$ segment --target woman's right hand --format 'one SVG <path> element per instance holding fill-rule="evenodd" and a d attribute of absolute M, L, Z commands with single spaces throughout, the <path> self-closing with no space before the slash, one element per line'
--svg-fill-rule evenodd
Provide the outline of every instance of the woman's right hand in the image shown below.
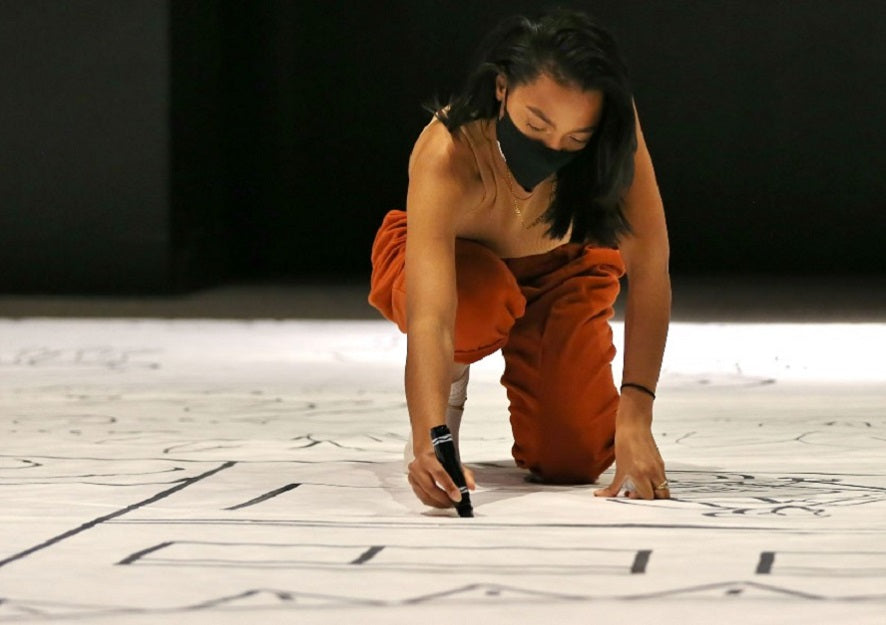
<path fill-rule="evenodd" d="M 438 508 L 449 508 L 461 500 L 461 494 L 458 488 L 438 460 L 432 449 L 417 454 L 412 462 L 408 466 L 408 480 L 416 496 L 426 505 Z M 476 487 L 473 473 L 462 465 L 462 469 L 469 490 L 474 490 Z"/>

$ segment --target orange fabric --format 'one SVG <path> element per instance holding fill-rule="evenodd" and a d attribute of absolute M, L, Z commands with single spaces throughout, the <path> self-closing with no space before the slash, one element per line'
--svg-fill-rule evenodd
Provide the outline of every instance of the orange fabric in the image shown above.
<path fill-rule="evenodd" d="M 513 275 L 501 260 L 480 244 L 465 240 L 457 240 L 455 252 L 458 300 L 454 332 L 455 361 L 467 364 L 478 360 L 500 349 L 506 341 L 516 319 L 524 314 L 525 301 Z M 395 322 L 402 333 L 407 331 L 405 278 L 406 212 L 395 210 L 387 214 L 376 236 L 372 252 L 372 273 L 369 303 L 378 309 L 385 318 Z"/>
<path fill-rule="evenodd" d="M 618 250 L 565 243 L 548 253 L 513 259 L 502 259 L 478 243 L 458 239 L 456 246 L 457 305 L 454 360 L 471 363 L 501 348 L 506 365 L 501 382 L 507 388 L 514 441 L 512 452 L 517 465 L 530 470 L 542 481 L 560 483 L 592 483 L 614 460 L 613 446 L 618 395 L 613 382 L 610 364 L 615 353 L 609 322 L 624 267 Z M 407 328 L 405 292 L 406 212 L 393 210 L 387 214 L 373 244 L 370 303 L 405 332 Z"/>
<path fill-rule="evenodd" d="M 503 350 L 506 365 L 502 380 L 510 401 L 511 425 L 515 440 L 512 453 L 518 465 L 530 470 L 543 481 L 562 483 L 591 483 L 614 461 L 615 418 L 619 401 L 610 366 L 615 353 L 609 321 L 619 288 L 618 278 L 625 272 L 618 250 L 566 244 L 548 253 L 505 261 L 515 276 L 527 301 L 526 313 L 515 325 Z"/>
<path fill-rule="evenodd" d="M 375 237 L 371 255 L 372 271 L 370 285 L 369 303 L 381 312 L 386 319 L 394 321 L 402 332 L 406 332 L 405 305 L 405 268 L 406 224 L 406 212 L 394 210 L 387 213 Z"/>

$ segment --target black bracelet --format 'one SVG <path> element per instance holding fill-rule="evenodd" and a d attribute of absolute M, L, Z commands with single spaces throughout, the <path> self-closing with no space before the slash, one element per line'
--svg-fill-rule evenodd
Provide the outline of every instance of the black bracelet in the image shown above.
<path fill-rule="evenodd" d="M 626 382 L 621 384 L 620 390 L 622 390 L 626 387 L 634 388 L 643 392 L 652 397 L 653 401 L 656 397 L 655 393 L 647 387 L 640 384 L 630 382 Z"/>

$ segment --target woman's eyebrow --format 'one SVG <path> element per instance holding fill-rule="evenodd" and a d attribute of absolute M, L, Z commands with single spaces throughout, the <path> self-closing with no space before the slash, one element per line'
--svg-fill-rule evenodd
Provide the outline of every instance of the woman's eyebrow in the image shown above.
<path fill-rule="evenodd" d="M 556 128 L 556 126 L 541 110 L 536 107 L 527 104 L 527 108 L 531 111 L 541 119 L 552 127 Z M 590 126 L 572 131 L 577 133 L 590 132 L 596 130 L 596 126 Z"/>

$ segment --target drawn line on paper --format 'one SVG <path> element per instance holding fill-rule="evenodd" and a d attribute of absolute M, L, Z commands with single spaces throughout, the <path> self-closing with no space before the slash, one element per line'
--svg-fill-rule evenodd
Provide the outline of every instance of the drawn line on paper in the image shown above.
<path fill-rule="evenodd" d="M 646 600 L 720 591 L 727 596 L 739 596 L 750 590 L 778 596 L 789 596 L 794 598 L 814 600 L 841 600 L 843 597 L 821 595 L 785 587 L 743 580 L 739 581 L 727 581 L 677 588 L 661 591 L 616 597 L 620 599 L 631 600 Z M 860 598 L 877 600 L 882 599 L 882 596 L 873 595 Z"/>
<path fill-rule="evenodd" d="M 442 600 L 461 595 L 460 599 L 464 601 L 473 599 L 472 603 L 478 598 L 501 598 L 503 594 L 509 600 L 529 600 L 536 601 L 540 600 L 555 601 L 578 601 L 587 600 L 588 596 L 580 595 L 572 595 L 528 589 L 500 584 L 480 583 L 475 583 L 449 590 L 407 599 L 401 602 L 402 605 L 412 605 L 432 602 Z"/>
<path fill-rule="evenodd" d="M 175 486 L 140 502 L 135 503 L 107 515 L 99 517 L 47 540 L 39 544 L 8 557 L 0 561 L 0 568 L 34 553 L 54 545 L 62 541 L 79 534 L 96 526 L 124 515 L 130 512 L 161 500 L 195 483 L 212 476 L 221 471 L 232 467 L 237 463 L 233 461 L 228 461 L 216 468 L 194 477 L 185 479 Z"/>
<path fill-rule="evenodd" d="M 50 480 L 80 480 L 90 478 L 151 476 L 179 472 L 185 470 L 180 467 L 172 467 L 172 468 L 150 471 L 128 472 L 124 471 L 120 471 L 112 473 L 93 473 L 66 475 L 43 475 L 38 478 L 31 479 Z M 33 462 L 33 466 L 26 468 L 34 468 L 44 466 Z M 48 484 L 57 482 L 46 481 L 41 483 Z M 6 470 L 0 467 L 0 471 Z M 24 483 L 34 483 L 29 481 Z M 24 467 L 15 467 L 19 469 Z"/>
<path fill-rule="evenodd" d="M 282 602 L 292 602 L 295 598 L 292 593 L 284 591 L 270 590 L 251 590 L 232 596 L 224 597 L 193 606 L 187 609 L 192 610 L 216 608 L 225 604 L 240 601 L 238 600 L 249 599 L 259 595 L 267 593 L 272 595 L 278 600 Z"/>
<path fill-rule="evenodd" d="M 172 526 L 179 525 L 210 526 L 223 526 L 227 525 L 329 528 L 376 529 L 418 529 L 423 530 L 429 527 L 452 527 L 448 522 L 434 523 L 417 523 L 406 521 L 368 521 L 361 523 L 356 522 L 292 519 L 269 519 L 259 518 L 237 519 L 215 518 L 196 518 L 180 519 L 169 517 L 167 518 L 119 520 L 113 523 L 118 524 Z M 536 528 L 591 529 L 668 529 L 733 531 L 744 532 L 765 532 L 796 531 L 792 526 L 788 528 L 766 525 L 757 526 L 678 523 L 618 523 L 543 522 L 532 524 Z M 527 527 L 525 523 L 491 522 L 486 522 L 460 526 L 461 531 L 499 531 L 506 528 L 514 528 L 521 529 Z"/>
<path fill-rule="evenodd" d="M 366 563 L 374 557 L 385 548 L 383 545 L 375 545 L 368 549 L 357 558 L 349 564 L 360 565 Z"/>
<path fill-rule="evenodd" d="M 116 564 L 119 565 L 130 565 L 140 559 L 149 554 L 166 548 L 172 545 L 174 541 L 166 541 L 140 551 L 133 553 Z"/>
<path fill-rule="evenodd" d="M 652 552 L 651 550 L 638 550 L 631 568 L 631 574 L 644 574 Z"/>
<path fill-rule="evenodd" d="M 387 544 L 367 545 L 315 543 L 253 543 L 202 541 L 168 541 L 138 551 L 126 557 L 119 563 L 169 567 L 198 567 L 256 569 L 335 569 L 344 570 L 357 566 L 408 573 L 447 573 L 452 572 L 486 574 L 494 572 L 504 576 L 521 575 L 529 571 L 538 575 L 560 575 L 571 571 L 591 574 L 644 573 L 651 550 L 612 549 L 513 545 L 509 544 L 486 546 L 468 545 L 427 546 Z M 496 553 L 509 553 L 508 562 L 496 557 Z M 388 555 L 385 562 L 378 562 L 381 551 Z"/>
<path fill-rule="evenodd" d="M 756 574 L 785 575 L 795 577 L 816 577 L 827 576 L 832 578 L 869 577 L 882 578 L 886 572 L 884 565 L 886 552 L 880 551 L 789 551 L 780 550 L 769 552 L 762 552 Z M 773 571 L 773 565 L 777 554 L 779 559 L 779 567 Z"/>
<path fill-rule="evenodd" d="M 741 580 L 673 588 L 657 592 L 627 595 L 572 595 L 493 583 L 473 583 L 430 594 L 399 599 L 370 599 L 359 597 L 321 594 L 270 588 L 255 588 L 178 607 L 147 608 L 68 604 L 53 602 L 20 601 L 13 598 L 4 598 L 3 605 L 13 609 L 17 614 L 42 620 L 49 617 L 56 621 L 81 621 L 85 618 L 107 617 L 111 615 L 128 616 L 154 616 L 168 618 L 173 615 L 186 615 L 208 610 L 243 613 L 243 609 L 282 610 L 296 611 L 315 608 L 390 608 L 442 602 L 450 605 L 454 598 L 461 605 L 481 605 L 504 601 L 510 604 L 537 604 L 541 601 L 552 607 L 564 603 L 581 603 L 600 600 L 610 600 L 634 602 L 668 598 L 681 598 L 725 596 L 732 598 L 757 599 L 761 598 L 778 599 L 790 598 L 819 602 L 883 602 L 886 598 L 884 594 L 852 595 L 825 595 L 806 592 L 786 587 Z"/>
<path fill-rule="evenodd" d="M 252 506 L 294 489 L 301 485 L 300 483 L 292 483 L 271 491 L 260 496 L 240 504 L 223 509 L 230 511 Z"/>
<path fill-rule="evenodd" d="M 774 563 L 775 556 L 775 552 L 761 552 L 760 557 L 756 571 L 757 574 L 770 574 Z"/>
<path fill-rule="evenodd" d="M 233 610 L 242 609 L 240 603 L 246 601 L 253 602 L 257 600 L 266 599 L 274 600 L 287 607 L 293 606 L 297 608 L 305 606 L 332 606 L 336 607 L 365 606 L 381 607 L 387 605 L 387 602 L 349 597 L 287 591 L 272 589 L 255 589 L 232 595 L 222 597 L 197 604 L 184 607 L 181 612 L 187 613 L 210 609 L 214 610 L 225 609 Z"/>

